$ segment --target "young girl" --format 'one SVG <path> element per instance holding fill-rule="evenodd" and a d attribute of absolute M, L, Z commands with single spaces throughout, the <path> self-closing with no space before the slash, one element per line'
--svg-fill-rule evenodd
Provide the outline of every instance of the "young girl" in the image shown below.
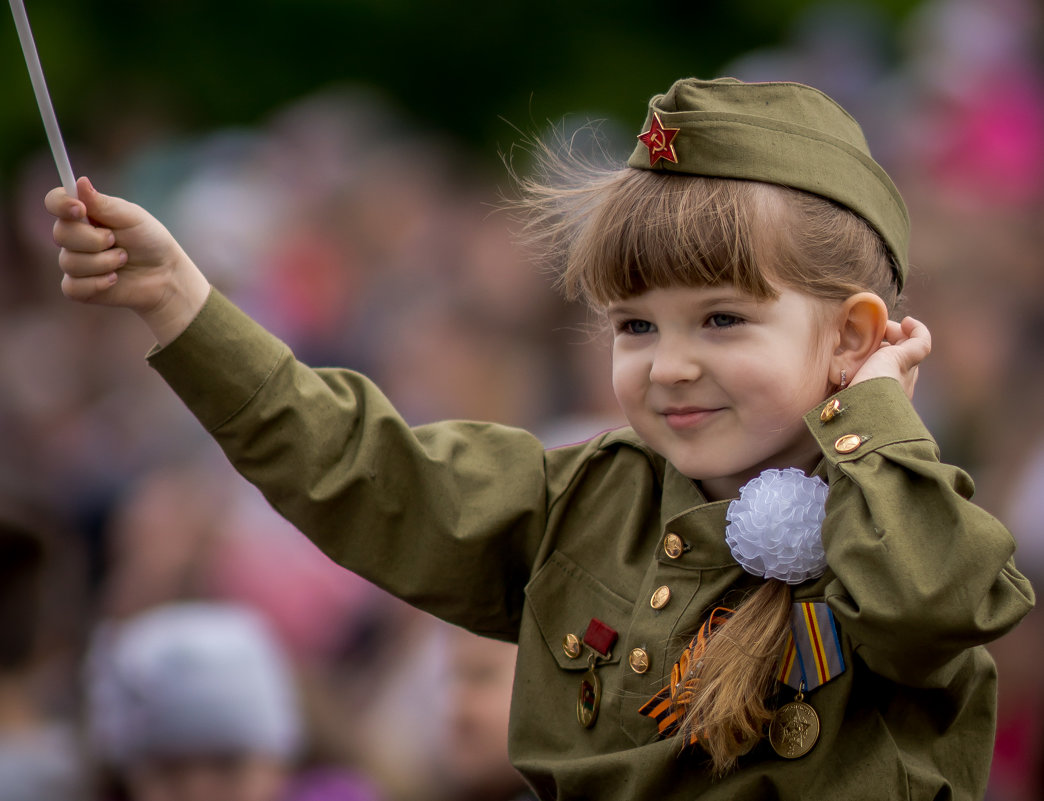
<path fill-rule="evenodd" d="M 367 378 L 346 370 L 310 369 L 217 293 L 162 226 L 138 206 L 98 193 L 82 178 L 77 201 L 58 188 L 47 195 L 69 298 L 130 307 L 150 326 L 160 346 L 149 358 L 250 481 L 334 559 L 409 601 L 464 628 L 519 644 L 511 723 L 511 757 L 542 799 L 981 798 L 989 770 L 994 720 L 995 671 L 982 644 L 1008 631 L 1032 606 L 1032 590 L 1012 564 L 1013 540 L 1003 526 L 968 501 L 973 486 L 964 472 L 943 463 L 908 399 L 931 337 L 915 319 L 888 320 L 907 271 L 908 220 L 901 198 L 869 153 L 857 124 L 829 98 L 802 84 L 724 81 L 682 80 L 654 99 L 628 167 L 595 173 L 568 187 L 527 183 L 536 226 L 565 259 L 563 286 L 604 312 L 614 331 L 613 385 L 630 427 L 547 453 L 531 434 L 491 424 L 452 422 L 409 428 Z"/>

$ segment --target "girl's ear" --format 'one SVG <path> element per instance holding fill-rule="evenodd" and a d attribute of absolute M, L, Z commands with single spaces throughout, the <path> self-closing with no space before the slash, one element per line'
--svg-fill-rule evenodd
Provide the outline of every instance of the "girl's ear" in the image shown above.
<path fill-rule="evenodd" d="M 844 301 L 838 314 L 838 342 L 831 365 L 831 382 L 843 386 L 842 369 L 849 378 L 854 375 L 870 355 L 877 351 L 884 339 L 888 320 L 887 306 L 878 295 L 868 292 L 861 292 L 851 296 Z"/>

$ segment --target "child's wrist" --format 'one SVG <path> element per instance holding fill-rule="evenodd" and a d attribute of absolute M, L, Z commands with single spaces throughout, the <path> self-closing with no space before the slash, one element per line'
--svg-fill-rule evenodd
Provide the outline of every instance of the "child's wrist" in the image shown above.
<path fill-rule="evenodd" d="M 182 253 L 177 263 L 171 268 L 172 282 L 162 301 L 150 309 L 139 311 L 139 315 L 151 330 L 159 346 L 165 346 L 174 340 L 190 325 L 204 305 L 211 290 L 210 283 L 194 263 Z"/>

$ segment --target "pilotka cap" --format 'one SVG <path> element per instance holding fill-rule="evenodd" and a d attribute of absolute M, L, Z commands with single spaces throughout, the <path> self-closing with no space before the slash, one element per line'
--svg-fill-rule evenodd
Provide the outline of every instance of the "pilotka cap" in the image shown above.
<path fill-rule="evenodd" d="M 841 106 L 817 89 L 793 82 L 747 83 L 731 78 L 704 80 L 692 78 L 676 81 L 666 93 L 652 97 L 643 132 L 628 162 L 630 167 L 715 177 L 756 180 L 786 186 L 823 196 L 856 212 L 880 234 L 894 259 L 900 290 L 907 274 L 910 225 L 906 206 L 889 176 L 872 157 L 860 126 Z"/>

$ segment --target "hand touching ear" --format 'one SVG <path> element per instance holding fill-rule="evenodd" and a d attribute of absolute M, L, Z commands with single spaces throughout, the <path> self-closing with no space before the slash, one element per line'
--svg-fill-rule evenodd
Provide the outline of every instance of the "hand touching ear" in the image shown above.
<path fill-rule="evenodd" d="M 889 320 L 886 304 L 878 295 L 861 291 L 849 297 L 841 305 L 838 319 L 837 344 L 831 366 L 833 384 L 850 386 L 872 378 L 891 377 L 899 381 L 908 397 L 912 399 L 919 365 L 931 350 L 931 335 L 924 324 L 908 316 L 901 323 Z M 845 373 L 845 381 L 840 377 L 843 369 Z"/>
<path fill-rule="evenodd" d="M 919 364 L 927 357 L 931 350 L 931 335 L 926 326 L 918 320 L 908 316 L 900 322 L 888 321 L 883 339 L 877 348 L 858 369 L 849 382 L 849 386 L 874 377 L 892 377 L 899 381 L 908 397 L 912 399 L 917 378 Z"/>

